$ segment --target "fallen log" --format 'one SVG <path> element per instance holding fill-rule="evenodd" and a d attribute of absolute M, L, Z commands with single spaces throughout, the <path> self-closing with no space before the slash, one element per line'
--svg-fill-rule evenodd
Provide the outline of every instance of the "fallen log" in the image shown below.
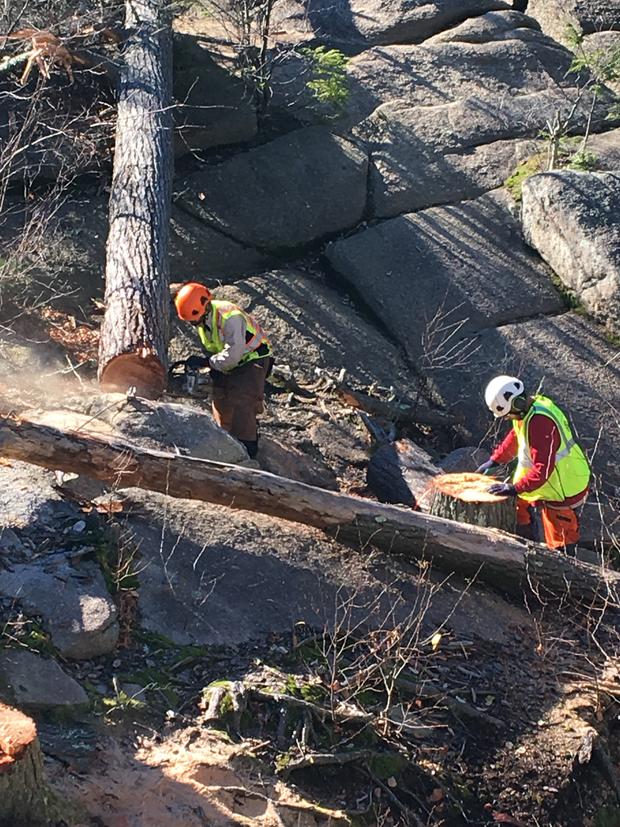
<path fill-rule="evenodd" d="M 488 488 L 495 480 L 481 474 L 464 472 L 438 475 L 431 481 L 432 497 L 430 508 L 431 514 L 464 523 L 468 523 L 485 527 L 495 527 L 514 534 L 516 523 L 516 512 L 513 498 L 497 496 L 488 493 Z"/>
<path fill-rule="evenodd" d="M 338 383 L 333 389 L 336 396 L 345 404 L 373 415 L 393 422 L 398 425 L 425 425 L 447 427 L 462 424 L 462 420 L 458 417 L 441 411 L 424 407 L 408 398 L 397 400 L 388 401 L 352 388 L 342 383 Z"/>
<path fill-rule="evenodd" d="M 337 539 L 362 551 L 371 546 L 412 559 L 427 560 L 448 571 L 474 576 L 505 592 L 520 595 L 528 583 L 549 593 L 593 601 L 608 601 L 618 606 L 620 595 L 620 574 L 583 563 L 497 530 L 462 524 L 392 505 L 385 505 L 308 485 L 261 471 L 148 449 L 104 435 L 59 429 L 8 416 L 0 416 L 0 456 L 21 460 L 48 468 L 81 474 L 108 482 L 118 487 L 139 487 L 176 497 L 210 502 L 233 508 L 259 512 L 321 529 Z"/>

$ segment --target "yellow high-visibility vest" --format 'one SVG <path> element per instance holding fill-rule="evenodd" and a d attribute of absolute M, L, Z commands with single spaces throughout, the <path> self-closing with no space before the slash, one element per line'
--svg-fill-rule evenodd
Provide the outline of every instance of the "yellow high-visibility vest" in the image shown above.
<path fill-rule="evenodd" d="M 545 415 L 554 422 L 559 432 L 560 444 L 555 456 L 555 466 L 547 481 L 539 488 L 530 492 L 519 494 L 519 498 L 529 501 L 537 501 L 560 502 L 585 490 L 588 486 L 591 473 L 589 464 L 584 453 L 574 438 L 567 418 L 560 408 L 550 399 L 542 395 L 534 396 L 534 401 L 523 420 L 514 420 L 513 425 L 518 443 L 518 463 L 513 478 L 513 483 L 518 482 L 533 467 L 528 438 L 528 425 L 533 415 Z"/>
<path fill-rule="evenodd" d="M 220 300 L 211 300 L 211 322 L 210 329 L 203 325 L 198 326 L 198 334 L 204 348 L 210 353 L 215 354 L 221 352 L 224 348 L 223 330 L 226 320 L 233 316 L 238 315 L 243 317 L 246 325 L 246 340 L 243 354 L 237 365 L 245 364 L 250 361 L 271 355 L 272 349 L 269 340 L 258 323 L 253 318 L 231 302 Z M 260 346 L 266 345 L 266 350 Z M 261 353 L 256 352 L 261 348 Z"/>

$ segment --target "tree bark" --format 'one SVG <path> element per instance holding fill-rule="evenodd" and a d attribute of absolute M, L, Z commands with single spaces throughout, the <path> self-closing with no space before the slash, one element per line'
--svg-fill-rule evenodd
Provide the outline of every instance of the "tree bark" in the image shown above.
<path fill-rule="evenodd" d="M 475 576 L 506 592 L 519 595 L 528 583 L 544 589 L 549 593 L 600 602 L 608 601 L 617 606 L 620 601 L 620 574 L 575 561 L 541 546 L 535 546 L 497 530 L 462 524 L 396 506 L 382 504 L 322 489 L 264 472 L 170 453 L 145 449 L 123 441 L 78 431 L 65 431 L 15 418 L 0 416 L 0 456 L 21 460 L 48 468 L 81 474 L 108 482 L 118 487 L 140 487 L 176 497 L 205 501 L 230 507 L 258 512 L 320 528 L 340 541 L 363 551 L 371 545 L 410 558 L 430 560 L 445 570 Z"/>
<path fill-rule="evenodd" d="M 436 476 L 431 484 L 433 493 L 430 509 L 431 514 L 448 519 L 480 526 L 500 529 L 514 534 L 516 524 L 516 512 L 513 498 L 495 496 L 488 493 L 488 489 L 494 480 L 484 475 L 473 473 L 452 473 Z"/>
<path fill-rule="evenodd" d="M 440 472 L 432 463 L 428 455 L 409 440 L 403 439 L 395 442 L 383 443 L 373 454 L 367 467 L 367 482 L 370 489 L 378 498 L 380 502 L 405 505 L 411 508 L 421 505 L 420 500 L 427 500 L 427 492 L 431 489 L 433 477 Z M 422 503 L 423 508 L 428 507 Z"/>
<path fill-rule="evenodd" d="M 32 827 L 48 824 L 48 791 L 45 784 L 43 772 L 43 762 L 34 722 L 28 717 L 17 710 L 0 703 L 0 824 L 12 825 L 12 827 Z"/>
<path fill-rule="evenodd" d="M 164 20 L 164 0 L 126 0 L 126 27 L 130 33 L 126 46 L 120 80 L 113 176 L 110 198 L 106 269 L 105 314 L 102 326 L 99 353 L 99 380 L 106 390 L 125 390 L 134 386 L 141 396 L 156 397 L 164 390 L 166 378 L 169 304 L 168 285 L 168 256 L 172 163 L 172 122 L 170 102 L 171 78 L 171 39 L 169 23 Z"/>

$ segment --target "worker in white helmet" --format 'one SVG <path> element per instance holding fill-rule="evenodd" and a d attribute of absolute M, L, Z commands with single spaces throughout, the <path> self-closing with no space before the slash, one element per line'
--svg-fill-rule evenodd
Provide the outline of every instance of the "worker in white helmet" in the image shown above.
<path fill-rule="evenodd" d="M 534 508 L 539 515 L 548 548 L 573 550 L 579 538 L 579 522 L 576 510 L 586 500 L 590 479 L 590 467 L 584 453 L 575 440 L 567 417 L 551 399 L 541 395 L 528 396 L 522 381 L 518 377 L 502 375 L 491 380 L 485 390 L 485 402 L 495 417 L 511 421 L 512 427 L 502 442 L 492 453 L 490 459 L 477 469 L 479 473 L 492 473 L 495 468 L 518 459 L 511 483 L 497 483 L 490 486 L 490 493 L 515 497 L 517 506 L 517 523 L 520 534 L 535 539 L 542 539 L 532 535 Z"/>

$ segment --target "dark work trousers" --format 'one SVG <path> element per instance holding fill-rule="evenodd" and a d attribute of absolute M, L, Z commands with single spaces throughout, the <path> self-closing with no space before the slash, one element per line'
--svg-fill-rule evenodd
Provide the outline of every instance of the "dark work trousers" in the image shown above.
<path fill-rule="evenodd" d="M 218 425 L 240 441 L 246 443 L 253 443 L 258 439 L 257 424 L 257 416 L 263 412 L 264 386 L 272 361 L 270 357 L 256 359 L 237 367 L 226 373 L 212 370 L 213 390 L 212 410 L 214 418 Z"/>

